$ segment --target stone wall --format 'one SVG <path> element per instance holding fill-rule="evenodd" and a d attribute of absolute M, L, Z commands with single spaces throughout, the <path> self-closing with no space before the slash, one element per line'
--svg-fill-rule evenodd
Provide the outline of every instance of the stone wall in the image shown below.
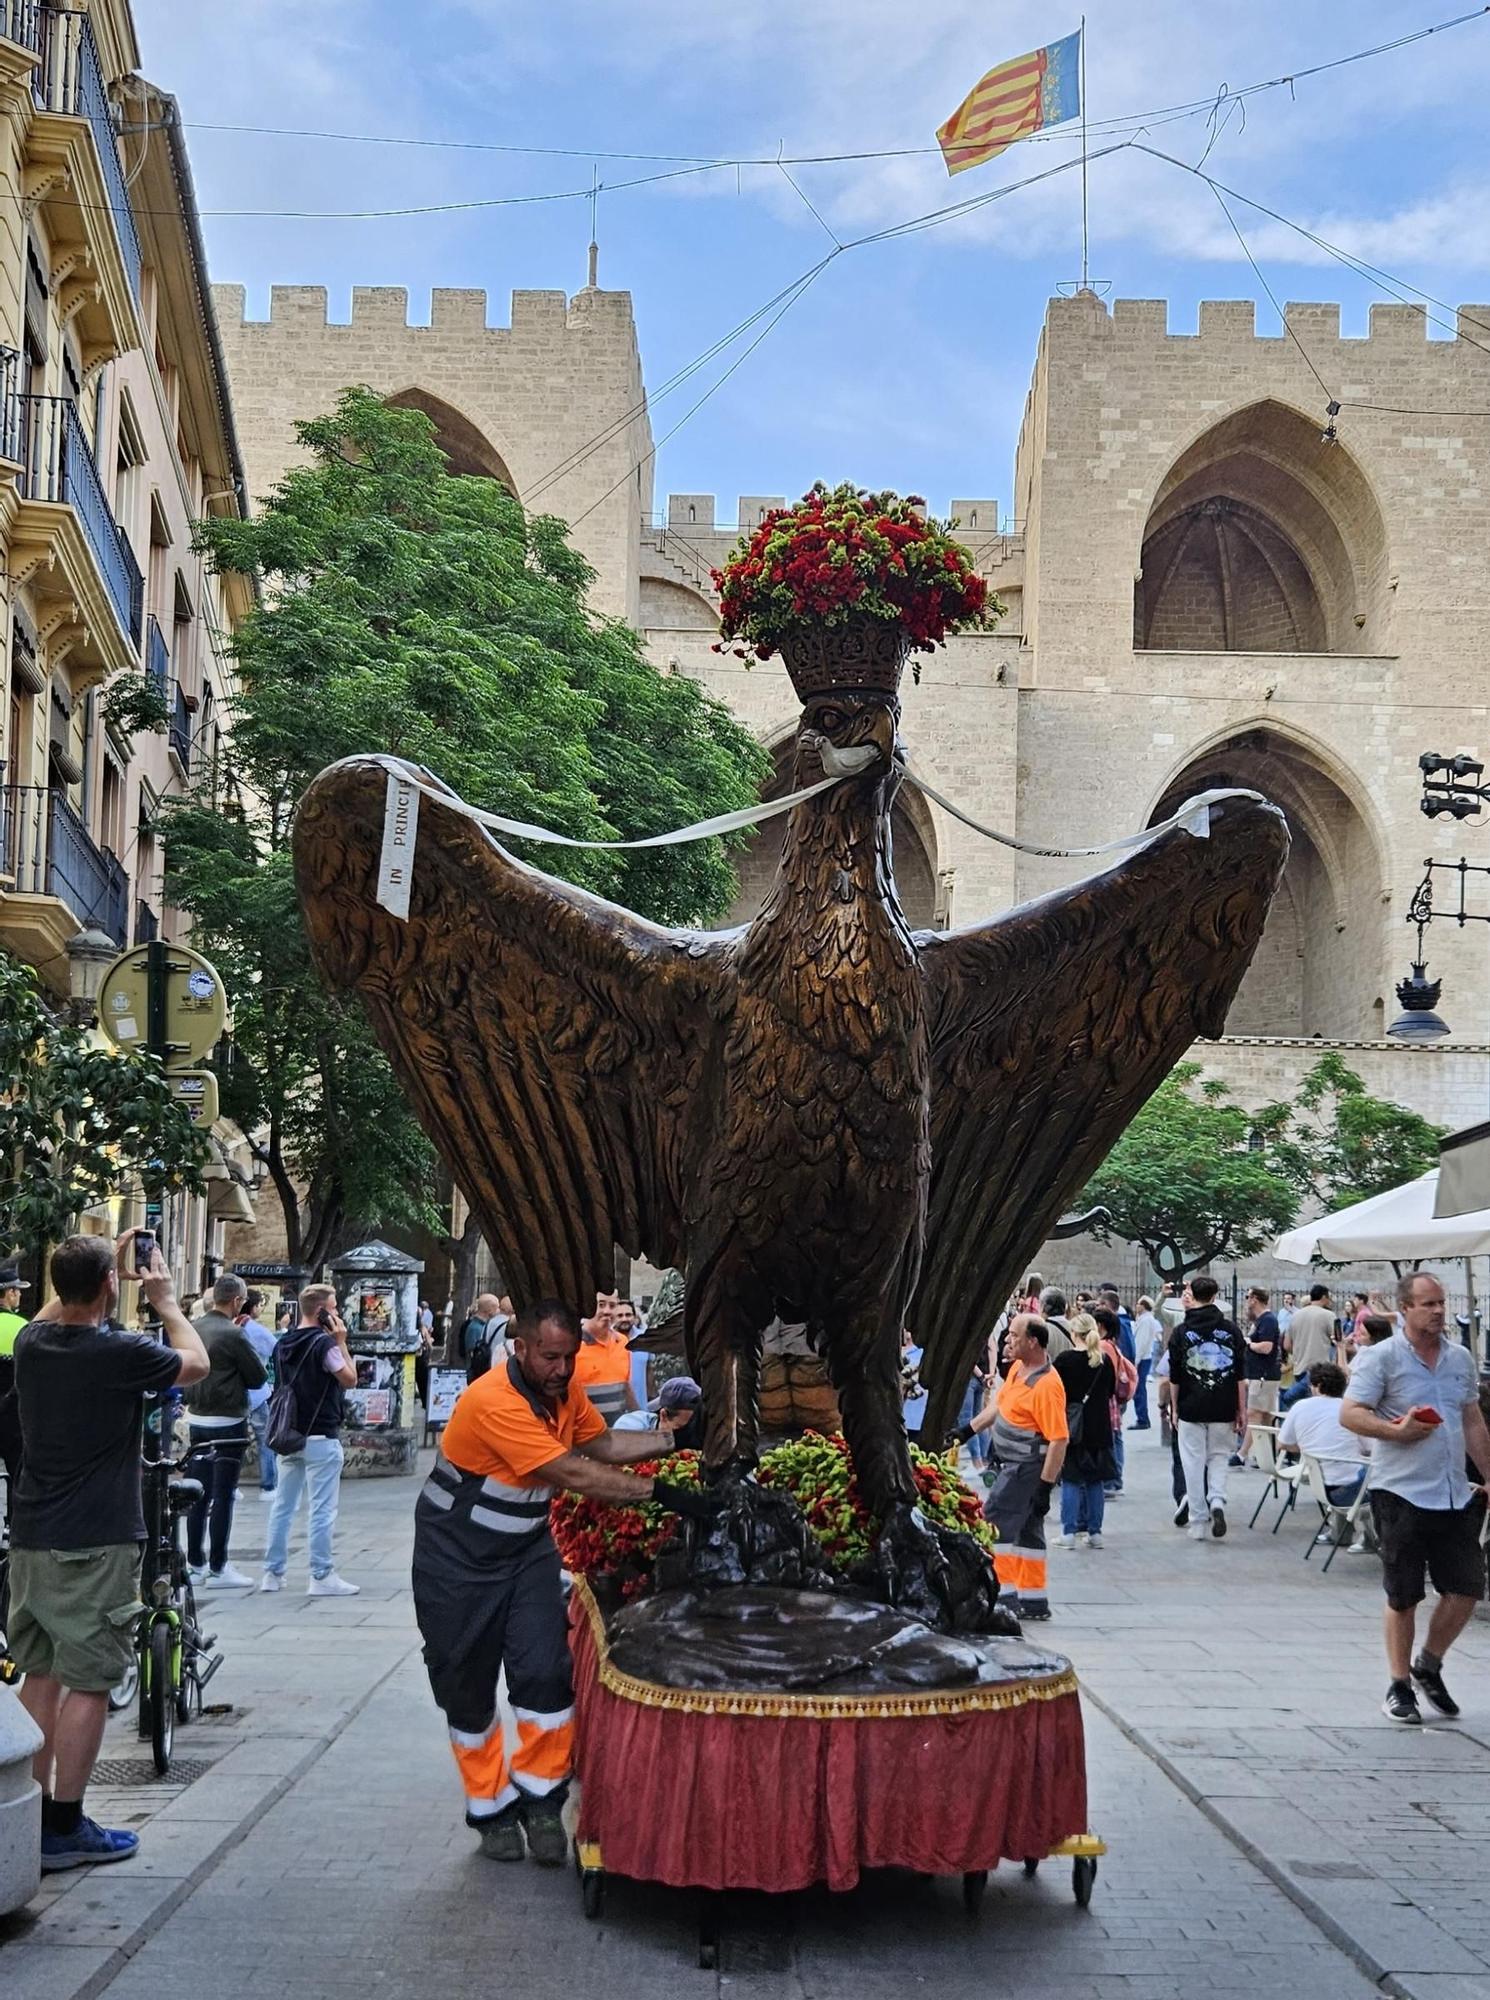
<path fill-rule="evenodd" d="M 448 412 L 451 432 L 466 451 L 489 445 L 525 505 L 569 520 L 575 542 L 597 570 L 596 606 L 636 623 L 639 611 L 637 545 L 651 502 L 651 442 L 629 293 L 586 289 L 569 299 L 558 291 L 514 291 L 508 326 L 488 325 L 488 299 L 482 290 L 435 288 L 428 324 L 411 323 L 404 289 L 355 287 L 349 322 L 331 321 L 324 286 L 274 286 L 268 320 L 247 320 L 242 285 L 214 286 L 251 492 L 259 502 L 287 468 L 303 456 L 292 435 L 295 421 L 322 414 L 348 384 L 366 384 L 395 399 L 412 389 L 433 416 Z"/>

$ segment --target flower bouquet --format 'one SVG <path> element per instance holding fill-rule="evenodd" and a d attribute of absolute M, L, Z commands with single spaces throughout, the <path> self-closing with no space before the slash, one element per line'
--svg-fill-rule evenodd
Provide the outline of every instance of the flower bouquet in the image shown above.
<path fill-rule="evenodd" d="M 793 644 L 853 623 L 890 628 L 880 638 L 898 640 L 902 649 L 929 651 L 954 632 L 988 627 L 1004 610 L 975 569 L 971 552 L 951 536 L 947 526 L 925 515 L 919 498 L 863 491 L 848 483 L 830 489 L 819 481 L 795 506 L 768 512 L 753 533 L 743 537 L 722 568 L 711 572 L 721 605 L 721 651 L 729 650 L 746 660 L 791 652 Z"/>
<path fill-rule="evenodd" d="M 757 1471 L 761 1485 L 790 1494 L 798 1503 L 831 1568 L 846 1576 L 871 1556 L 878 1540 L 877 1525 L 863 1502 L 845 1439 L 809 1432 L 764 1454 Z M 565 1492 L 551 1502 L 551 1528 L 564 1567 L 593 1581 L 604 1580 L 624 1599 L 633 1598 L 648 1586 L 653 1560 L 678 1528 L 678 1517 L 654 1505 L 617 1507 Z M 995 1536 L 982 1517 L 978 1501 L 960 1480 L 954 1454 L 938 1457 L 910 1447 L 920 1509 L 933 1524 L 970 1533 L 991 1560 Z M 683 1452 L 667 1457 L 664 1475 L 669 1482 L 697 1486 L 701 1483 L 701 1461 L 697 1453 Z M 644 1476 L 664 1470 L 661 1463 L 642 1463 L 631 1469 Z"/>

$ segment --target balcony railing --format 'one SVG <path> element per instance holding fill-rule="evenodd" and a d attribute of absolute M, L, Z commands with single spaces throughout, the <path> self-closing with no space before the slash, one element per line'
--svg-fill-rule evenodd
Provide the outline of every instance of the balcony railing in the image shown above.
<path fill-rule="evenodd" d="M 174 704 L 169 726 L 169 748 L 176 755 L 184 771 L 190 772 L 192 733 L 192 715 L 184 694 L 178 681 L 175 690 Z"/>
<path fill-rule="evenodd" d="M 25 429 L 19 395 L 21 376 L 21 357 L 15 349 L 0 345 L 0 458 L 14 464 L 23 464 L 25 456 Z"/>
<path fill-rule="evenodd" d="M 87 14 L 44 6 L 37 11 L 35 44 L 40 58 L 33 76 L 33 95 L 40 110 L 85 118 L 91 129 L 125 266 L 136 300 L 140 294 L 141 249 L 117 148 L 112 110 Z M 15 12 L 24 15 L 26 8 L 6 0 Z"/>
<path fill-rule="evenodd" d="M 6 786 L 0 794 L 0 859 L 11 886 L 17 893 L 56 896 L 67 904 L 83 929 L 93 924 L 123 947 L 128 938 L 129 902 L 127 873 L 116 857 L 94 843 L 83 822 L 61 793 L 41 786 Z"/>
<path fill-rule="evenodd" d="M 147 681 L 163 702 L 169 703 L 170 658 L 168 646 L 158 621 L 152 613 L 147 622 L 145 662 Z"/>
<path fill-rule="evenodd" d="M 39 17 L 41 10 L 37 0 L 0 0 L 0 36 L 12 43 L 39 54 L 41 32 Z"/>
<path fill-rule="evenodd" d="M 137 945 L 155 941 L 159 934 L 159 920 L 156 912 L 145 900 L 139 900 L 136 904 L 133 942 Z"/>
<path fill-rule="evenodd" d="M 142 633 L 143 586 L 141 572 L 125 535 L 114 519 L 74 405 L 68 398 L 29 396 L 17 397 L 24 434 L 24 450 L 20 489 L 26 499 L 71 505 L 101 573 L 122 631 L 138 647 Z"/>

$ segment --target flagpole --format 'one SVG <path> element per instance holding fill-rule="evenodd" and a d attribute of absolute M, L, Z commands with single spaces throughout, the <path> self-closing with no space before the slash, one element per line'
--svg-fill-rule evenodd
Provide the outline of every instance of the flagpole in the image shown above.
<path fill-rule="evenodd" d="M 1080 18 L 1080 51 L 1079 84 L 1081 104 L 1081 138 L 1082 262 L 1081 287 L 1085 291 L 1089 285 L 1088 163 L 1085 15 Z"/>

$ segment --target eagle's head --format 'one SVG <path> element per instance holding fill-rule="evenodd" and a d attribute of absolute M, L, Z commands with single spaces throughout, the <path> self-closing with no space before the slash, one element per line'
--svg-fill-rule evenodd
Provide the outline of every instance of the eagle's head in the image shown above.
<path fill-rule="evenodd" d="M 806 700 L 797 733 L 794 783 L 802 788 L 826 776 L 854 777 L 867 787 L 885 787 L 887 800 L 898 788 L 905 770 L 905 754 L 898 733 L 900 710 L 898 700 L 877 690 L 827 690 Z"/>

